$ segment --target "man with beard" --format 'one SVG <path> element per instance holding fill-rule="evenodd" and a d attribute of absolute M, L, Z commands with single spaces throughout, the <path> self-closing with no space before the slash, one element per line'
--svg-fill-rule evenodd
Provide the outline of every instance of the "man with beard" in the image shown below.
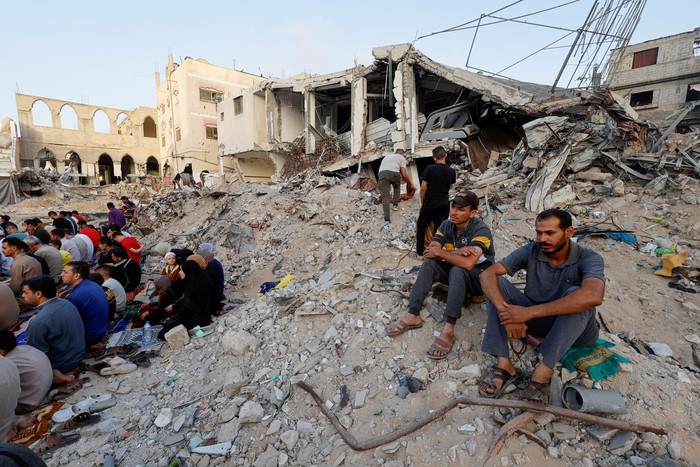
<path fill-rule="evenodd" d="M 525 338 L 527 334 L 542 339 L 539 349 L 543 359 L 535 368 L 522 398 L 527 401 L 547 403 L 552 369 L 569 348 L 595 344 L 599 333 L 595 307 L 603 302 L 605 283 L 603 258 L 599 254 L 572 241 L 573 231 L 571 214 L 559 209 L 547 209 L 536 217 L 536 241 L 523 246 L 482 273 L 480 277 L 482 288 L 487 298 L 487 322 L 481 350 L 497 358 L 497 363 L 478 390 L 483 397 L 498 398 L 523 377 L 522 372 L 514 366 L 509 356 L 509 341 Z M 524 293 L 520 291 L 503 276 L 507 274 L 512 276 L 523 268 L 527 272 Z"/>

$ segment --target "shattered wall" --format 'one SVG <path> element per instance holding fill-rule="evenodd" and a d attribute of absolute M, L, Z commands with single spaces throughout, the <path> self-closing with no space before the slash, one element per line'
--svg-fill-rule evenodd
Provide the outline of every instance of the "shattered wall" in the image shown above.
<path fill-rule="evenodd" d="M 99 161 L 102 156 L 102 164 L 111 162 L 113 181 L 128 174 L 122 172 L 122 161 L 126 159 L 124 166 L 130 168 L 130 173 L 137 173 L 141 168 L 144 172 L 149 157 L 158 158 L 158 138 L 153 135 L 147 137 L 143 127 L 156 122 L 156 109 L 144 107 L 128 110 L 82 104 L 68 101 L 16 93 L 16 99 L 20 133 L 20 153 L 21 165 L 25 167 L 39 167 L 48 159 L 54 158 L 59 172 L 63 172 L 67 160 L 78 158 L 83 181 L 89 183 L 98 183 L 100 174 Z M 33 111 L 40 101 L 47 106 L 51 115 L 51 126 L 34 125 Z M 77 128 L 62 128 L 61 113 L 69 107 L 77 114 Z M 95 131 L 94 117 L 100 111 L 105 113 L 109 122 L 109 131 L 105 133 Z"/>

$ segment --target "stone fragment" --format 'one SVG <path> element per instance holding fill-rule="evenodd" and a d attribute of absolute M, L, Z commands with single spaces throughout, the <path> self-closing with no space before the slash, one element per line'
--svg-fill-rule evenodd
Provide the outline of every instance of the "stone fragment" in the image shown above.
<path fill-rule="evenodd" d="M 222 410 L 219 415 L 219 422 L 225 423 L 231 420 L 238 415 L 240 409 L 239 406 L 234 403 L 230 403 L 227 407 Z"/>
<path fill-rule="evenodd" d="M 576 431 L 574 427 L 568 424 L 564 423 L 555 423 L 552 425 L 554 437 L 558 440 L 562 441 L 569 440 L 576 438 Z"/>
<path fill-rule="evenodd" d="M 316 431 L 311 423 L 304 421 L 299 421 L 297 424 L 297 430 L 301 433 L 306 433 L 308 434 L 313 433 Z"/>
<path fill-rule="evenodd" d="M 684 302 L 683 301 L 682 306 L 685 310 L 696 312 L 700 311 L 700 307 L 691 302 Z"/>
<path fill-rule="evenodd" d="M 629 457 L 629 462 L 636 466 L 640 466 L 644 464 L 645 462 L 645 460 L 641 457 L 634 455 Z"/>
<path fill-rule="evenodd" d="M 179 433 L 168 436 L 164 439 L 163 444 L 165 446 L 170 446 L 178 443 L 182 441 L 185 439 L 183 434 Z"/>
<path fill-rule="evenodd" d="M 277 467 L 279 458 L 279 452 L 274 448 L 272 444 L 269 444 L 266 451 L 259 455 L 253 464 L 254 467 Z"/>
<path fill-rule="evenodd" d="M 252 346 L 257 345 L 258 341 L 253 335 L 245 331 L 238 331 L 232 330 L 225 333 L 221 340 L 224 351 L 235 356 L 244 356 Z"/>
<path fill-rule="evenodd" d="M 173 408 L 163 408 L 161 410 L 156 418 L 154 423 L 157 427 L 162 428 L 168 425 L 172 421 L 173 413 Z"/>
<path fill-rule="evenodd" d="M 227 371 L 224 382 L 223 390 L 225 395 L 230 398 L 238 394 L 241 388 L 247 384 L 250 380 L 244 374 L 242 369 L 237 366 L 233 366 Z"/>
<path fill-rule="evenodd" d="M 389 454 L 393 454 L 397 452 L 400 448 L 401 446 L 401 442 L 399 441 L 395 441 L 384 445 L 380 448 L 382 452 Z"/>
<path fill-rule="evenodd" d="M 259 403 L 249 400 L 244 403 L 239 412 L 239 417 L 240 423 L 256 423 L 261 421 L 264 414 L 264 409 Z"/>
<path fill-rule="evenodd" d="M 599 441 L 603 442 L 611 439 L 618 431 L 617 429 L 595 425 L 592 425 L 585 427 L 589 434 Z"/>
<path fill-rule="evenodd" d="M 634 432 L 623 431 L 616 434 L 610 441 L 607 448 L 611 452 L 616 455 L 620 456 L 624 454 L 632 448 L 637 440 L 637 436 Z"/>
<path fill-rule="evenodd" d="M 360 390 L 356 392 L 355 397 L 353 404 L 353 408 L 360 408 L 364 406 L 368 391 L 366 390 Z"/>
<path fill-rule="evenodd" d="M 182 427 L 185 423 L 187 416 L 183 414 L 179 416 L 173 421 L 173 431 L 178 432 Z"/>
<path fill-rule="evenodd" d="M 140 410 L 150 404 L 154 399 L 155 401 L 155 396 L 149 395 L 145 396 L 144 396 L 139 400 L 137 405 Z"/>
<path fill-rule="evenodd" d="M 287 451 L 292 451 L 296 445 L 299 439 L 299 432 L 295 430 L 288 430 L 280 435 L 280 439 L 282 443 L 287 447 Z"/>
<path fill-rule="evenodd" d="M 512 453 L 513 461 L 516 465 L 522 465 L 526 464 L 530 462 L 529 458 L 523 453 L 517 452 L 519 453 Z"/>
<path fill-rule="evenodd" d="M 475 432 L 477 431 L 477 427 L 475 425 L 469 424 L 464 424 L 458 428 L 458 432 L 459 431 L 463 433 L 471 432 Z"/>
<path fill-rule="evenodd" d="M 340 368 L 340 374 L 343 376 L 347 376 L 351 375 L 355 373 L 354 367 L 350 365 L 346 364 L 343 364 Z"/>
<path fill-rule="evenodd" d="M 542 429 L 534 433 L 547 445 L 551 444 L 552 441 L 551 436 L 547 430 L 543 429 Z"/>
<path fill-rule="evenodd" d="M 229 442 L 210 445 L 202 446 L 198 446 L 192 449 L 192 452 L 198 454 L 204 454 L 213 456 L 218 455 L 224 455 L 228 454 L 231 448 L 232 444 L 229 440 Z"/>
<path fill-rule="evenodd" d="M 181 348 L 185 346 L 189 343 L 190 339 L 187 328 L 183 325 L 179 325 L 169 331 L 164 335 L 165 339 L 168 343 L 171 349 L 176 349 Z"/>
<path fill-rule="evenodd" d="M 667 446 L 667 450 L 669 454 L 672 459 L 676 460 L 680 459 L 681 455 L 681 447 L 679 443 L 675 441 L 671 441 Z"/>
<path fill-rule="evenodd" d="M 270 424 L 267 431 L 266 432 L 266 436 L 273 435 L 271 434 L 276 434 L 280 430 L 282 426 L 282 422 L 278 419 L 274 419 Z"/>
<path fill-rule="evenodd" d="M 220 426 L 219 431 L 217 437 L 217 442 L 221 443 L 224 442 L 231 442 L 235 439 L 238 434 L 241 422 L 236 418 Z"/>
<path fill-rule="evenodd" d="M 472 364 L 463 367 L 457 370 L 450 370 L 446 373 L 452 378 L 464 381 L 468 384 L 472 384 L 477 382 L 481 377 L 481 372 L 480 368 L 478 364 Z"/>
<path fill-rule="evenodd" d="M 420 367 L 422 368 L 418 368 L 413 374 L 414 375 L 412 376 L 422 382 L 420 383 L 426 384 L 427 382 L 429 373 L 427 368 L 425 367 Z"/>

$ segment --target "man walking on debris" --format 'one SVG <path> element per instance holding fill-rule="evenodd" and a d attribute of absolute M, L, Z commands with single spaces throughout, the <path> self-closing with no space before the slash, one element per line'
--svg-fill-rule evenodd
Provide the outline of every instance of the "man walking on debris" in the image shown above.
<path fill-rule="evenodd" d="M 397 336 L 409 330 L 420 328 L 424 325 L 419 313 L 425 299 L 431 291 L 432 285 L 437 282 L 449 283 L 446 309 L 446 322 L 439 337 L 435 339 L 426 355 L 429 358 L 438 360 L 446 357 L 453 347 L 455 340 L 454 330 L 456 322 L 460 317 L 465 297 L 483 295 L 479 280 L 480 273 L 493 264 L 495 252 L 491 233 L 487 225 L 477 217 L 479 199 L 473 192 L 465 191 L 456 194 L 452 201 L 448 219 L 441 223 L 432 241 L 425 251 L 425 260 L 420 268 L 417 279 L 411 291 L 408 313 L 400 320 L 386 328 L 387 335 L 391 337 Z"/>
<path fill-rule="evenodd" d="M 416 252 L 419 259 L 423 259 L 425 247 L 426 230 L 431 221 L 436 228 L 450 215 L 449 190 L 456 181 L 456 172 L 446 164 L 447 153 L 441 145 L 432 150 L 435 164 L 429 165 L 423 172 L 421 179 L 420 194 L 421 206 L 417 223 Z"/>
<path fill-rule="evenodd" d="M 378 183 L 382 199 L 382 205 L 385 222 L 390 222 L 390 190 L 393 186 L 393 209 L 398 211 L 398 206 L 401 194 L 401 180 L 403 179 L 407 184 L 407 189 L 409 193 L 416 190 L 406 171 L 407 161 L 404 156 L 405 152 L 403 149 L 397 149 L 395 153 L 387 155 L 383 159 L 379 168 L 379 179 Z"/>
<path fill-rule="evenodd" d="M 482 382 L 479 391 L 482 396 L 496 398 L 507 392 L 508 387 L 522 378 L 522 372 L 514 366 L 509 356 L 509 341 L 526 337 L 526 333 L 543 339 L 539 347 L 543 359 L 536 367 L 523 396 L 523 400 L 547 403 L 549 394 L 549 384 L 553 368 L 571 346 L 579 347 L 594 344 L 599 334 L 595 307 L 602 303 L 605 289 L 604 262 L 599 254 L 572 241 L 573 231 L 571 215 L 564 210 L 551 209 L 541 212 L 536 219 L 536 241 L 521 247 L 485 271 L 481 276 L 481 285 L 487 297 L 487 322 L 481 350 L 496 357 L 497 361 L 489 376 Z M 502 275 L 513 275 L 522 268 L 527 272 L 524 293 L 519 291 Z"/>

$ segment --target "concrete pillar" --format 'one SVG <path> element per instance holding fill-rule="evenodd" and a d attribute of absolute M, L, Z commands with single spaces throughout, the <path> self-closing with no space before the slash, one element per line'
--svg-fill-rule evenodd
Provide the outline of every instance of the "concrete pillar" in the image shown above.
<path fill-rule="evenodd" d="M 304 92 L 305 104 L 305 129 L 306 149 L 306 153 L 312 153 L 315 151 L 316 135 L 309 129 L 309 125 L 316 126 L 316 101 L 315 92 L 312 90 L 307 90 Z"/>
<path fill-rule="evenodd" d="M 364 77 L 355 77 L 352 82 L 351 89 L 351 152 L 353 156 L 362 151 L 365 145 L 365 128 L 367 121 L 367 79 Z"/>

